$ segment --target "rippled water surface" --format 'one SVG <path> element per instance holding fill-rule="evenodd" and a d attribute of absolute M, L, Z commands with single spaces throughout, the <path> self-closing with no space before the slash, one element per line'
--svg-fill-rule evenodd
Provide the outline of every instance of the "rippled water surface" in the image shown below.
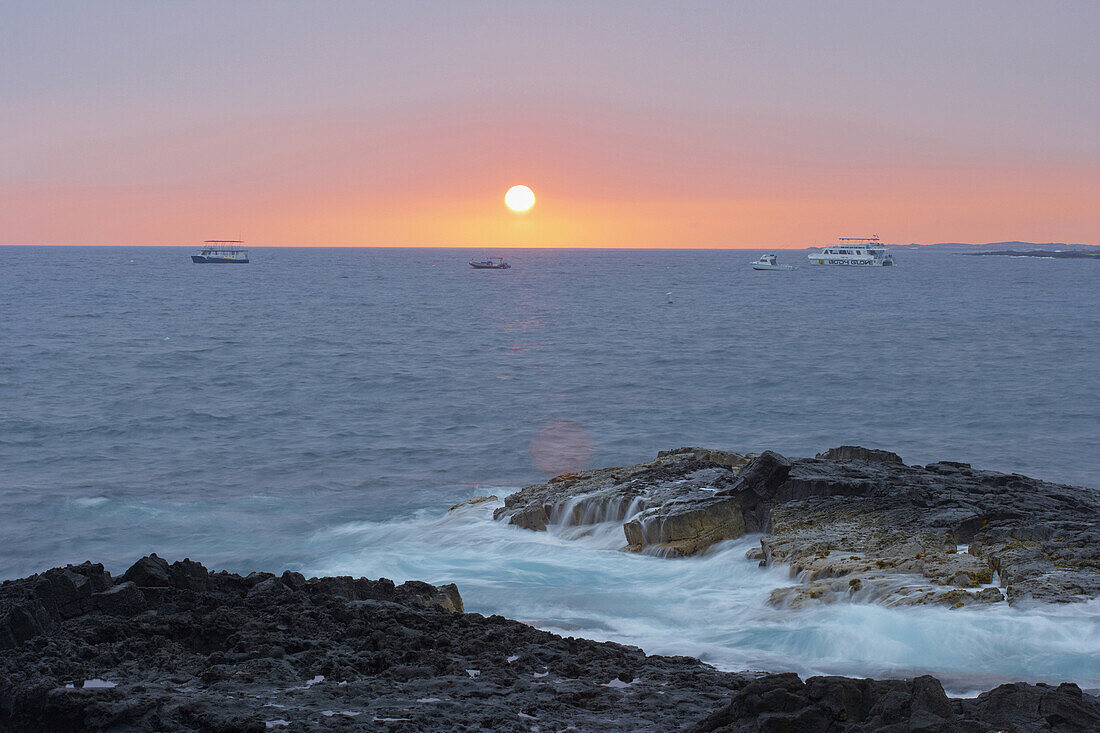
<path fill-rule="evenodd" d="M 611 548 L 493 526 L 483 513 L 442 520 L 448 505 L 491 489 L 498 494 L 545 478 L 532 456 L 532 442 L 561 420 L 575 424 L 572 455 L 597 466 L 637 462 L 680 444 L 807 455 L 847 442 L 895 450 L 911 463 L 947 459 L 1069 483 L 1100 486 L 1100 416 L 1094 370 L 1100 361 L 1100 269 L 1095 262 L 969 257 L 899 250 L 894 269 L 807 268 L 787 273 L 751 271 L 752 252 L 515 250 L 510 271 L 473 271 L 465 261 L 485 253 L 456 250 L 253 248 L 250 266 L 192 266 L 186 248 L 0 248 L 0 577 L 15 577 L 58 564 L 95 559 L 117 570 L 149 551 L 235 570 L 290 568 L 458 582 L 470 609 L 528 619 L 547 628 L 641 644 L 651 651 L 702 654 L 722 665 L 875 673 L 887 669 L 931 669 L 953 674 L 1035 674 L 1100 680 L 1100 650 L 1074 647 L 1072 633 L 1100 638 L 1096 605 L 1033 612 L 894 611 L 871 606 L 842 606 L 797 613 L 768 610 L 762 599 L 786 578 L 743 562 L 740 545 L 701 560 L 675 562 L 625 556 Z M 1043 656 L 1029 668 L 1020 654 Z"/>

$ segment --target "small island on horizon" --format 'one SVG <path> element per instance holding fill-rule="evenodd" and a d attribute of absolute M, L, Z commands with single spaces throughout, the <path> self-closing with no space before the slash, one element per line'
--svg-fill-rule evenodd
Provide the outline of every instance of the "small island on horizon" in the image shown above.
<path fill-rule="evenodd" d="M 1057 250 L 1051 249 L 1049 250 L 1002 250 L 975 252 L 961 252 L 956 254 L 968 256 L 998 256 L 1021 257 L 1057 259 L 1100 259 L 1100 249 L 1086 250 Z"/>

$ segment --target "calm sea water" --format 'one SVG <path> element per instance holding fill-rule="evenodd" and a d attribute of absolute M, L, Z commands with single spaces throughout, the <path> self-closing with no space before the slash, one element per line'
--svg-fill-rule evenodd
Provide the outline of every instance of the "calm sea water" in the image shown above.
<path fill-rule="evenodd" d="M 903 612 L 846 605 L 793 616 L 764 608 L 767 590 L 788 581 L 740 560 L 744 547 L 681 563 L 623 556 L 608 542 L 580 544 L 494 525 L 483 512 L 443 518 L 447 506 L 477 494 L 500 493 L 544 479 L 531 448 L 551 425 L 572 424 L 577 456 L 594 466 L 634 463 L 681 444 L 805 456 L 845 442 L 894 450 L 911 463 L 947 459 L 1069 483 L 1100 487 L 1100 405 L 1094 372 L 1100 360 L 1100 269 L 1095 262 L 973 257 L 899 250 L 894 269 L 808 268 L 789 273 L 753 272 L 747 265 L 759 252 L 514 250 L 511 271 L 473 271 L 465 262 L 480 253 L 460 250 L 255 248 L 248 266 L 192 266 L 187 248 L 0 247 L 0 577 L 16 577 L 59 564 L 94 559 L 117 571 L 148 551 L 233 570 L 294 569 L 458 582 L 471 610 L 506 613 L 549 628 L 642 644 L 647 650 L 701 654 L 718 664 L 851 672 L 928 669 L 959 674 L 1065 676 L 1100 685 L 1100 647 L 1081 649 L 1080 638 L 1100 639 L 1100 607 L 1094 604 L 1047 612 Z M 883 640 L 855 652 L 850 640 L 870 629 Z M 790 252 L 780 260 L 802 264 L 805 252 Z"/>

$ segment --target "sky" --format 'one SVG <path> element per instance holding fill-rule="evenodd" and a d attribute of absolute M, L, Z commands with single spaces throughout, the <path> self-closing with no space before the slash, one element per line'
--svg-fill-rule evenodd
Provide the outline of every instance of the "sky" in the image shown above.
<path fill-rule="evenodd" d="M 525 246 L 796 248 L 872 233 L 894 243 L 1023 241 L 1100 243 L 1100 2 L 775 0 L 771 2 L 449 2 L 119 1 L 76 2 L 0 1 L 0 244 L 186 244 L 241 237 L 250 245 Z M 503 193 L 515 183 L 531 186 L 539 200 L 521 215 L 504 207 Z"/>

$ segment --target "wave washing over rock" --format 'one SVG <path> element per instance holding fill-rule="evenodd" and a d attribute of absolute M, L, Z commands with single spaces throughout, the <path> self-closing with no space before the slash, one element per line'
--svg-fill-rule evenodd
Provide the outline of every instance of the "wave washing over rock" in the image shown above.
<path fill-rule="evenodd" d="M 296 573 L 213 574 L 190 559 L 170 564 L 154 555 L 141 559 L 118 580 L 92 563 L 55 569 L 0 586 L 0 729 L 24 731 L 111 730 L 236 731 L 345 729 L 411 731 L 556 731 L 560 730 L 689 731 L 1085 731 L 1100 725 L 1100 700 L 1072 685 L 1003 685 L 974 699 L 949 699 L 935 677 L 881 681 L 844 678 L 722 673 L 690 657 L 647 656 L 638 648 L 556 636 L 501 617 L 465 613 L 455 587 L 348 578 L 306 578 Z"/>
<path fill-rule="evenodd" d="M 212 572 L 189 559 L 171 564 L 152 554 L 115 579 L 97 563 L 59 568 L 0 586 L 0 730 L 275 730 L 520 731 L 585 730 L 664 731 L 1084 731 L 1100 729 L 1100 699 L 1071 684 L 1006 684 L 972 698 L 949 699 L 938 680 L 925 674 L 900 681 L 719 671 L 691 657 L 647 656 L 637 647 L 560 636 L 500 617 L 467 613 L 456 586 L 333 577 Z M 844 446 L 809 459 L 788 459 L 768 451 L 757 456 L 689 448 L 663 453 L 650 463 L 563 476 L 509 495 L 495 513 L 499 521 L 579 539 L 619 523 L 624 551 L 675 557 L 701 554 L 746 532 L 764 532 L 754 554 L 765 565 L 788 564 L 799 583 L 772 592 L 771 604 L 792 607 L 821 603 L 964 606 L 1001 603 L 1027 612 L 1028 605 L 1081 601 L 1098 596 L 1097 531 L 1100 508 L 1094 491 L 945 463 L 908 467 L 893 453 Z"/>
<path fill-rule="evenodd" d="M 756 532 L 765 533 L 753 555 L 766 565 L 786 563 L 799 584 L 773 592 L 772 604 L 798 606 L 847 598 L 890 605 L 942 604 L 955 607 L 973 604 L 1084 601 L 1100 596 L 1100 494 L 1091 489 L 1054 484 L 1018 475 L 976 470 L 963 463 L 943 462 L 907 467 L 895 453 L 844 445 L 811 458 L 788 459 L 770 450 L 756 456 L 694 448 L 662 452 L 655 461 L 624 468 L 607 468 L 560 476 L 510 495 L 493 516 L 518 526 L 540 531 L 554 525 L 582 528 L 609 521 L 622 522 L 624 550 L 674 557 L 702 554 L 718 543 Z"/>

